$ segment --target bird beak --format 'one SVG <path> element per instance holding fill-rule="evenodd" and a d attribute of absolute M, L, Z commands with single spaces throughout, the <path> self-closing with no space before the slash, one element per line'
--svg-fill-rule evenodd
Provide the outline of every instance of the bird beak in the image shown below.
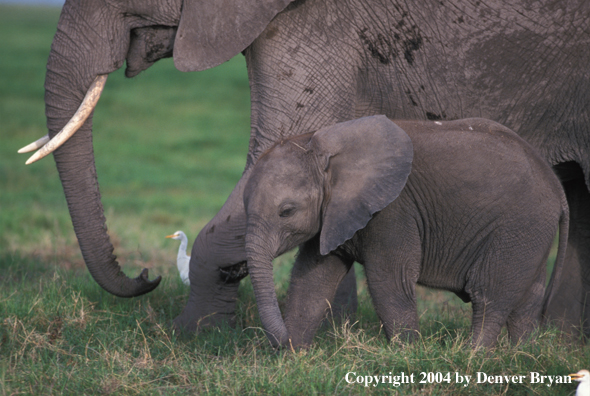
<path fill-rule="evenodd" d="M 583 377 L 583 375 L 576 373 L 572 374 L 569 374 L 569 375 L 573 380 L 577 380 Z"/>
<path fill-rule="evenodd" d="M 176 236 L 174 233 L 173 235 L 169 235 L 164 238 L 172 238 Z"/>

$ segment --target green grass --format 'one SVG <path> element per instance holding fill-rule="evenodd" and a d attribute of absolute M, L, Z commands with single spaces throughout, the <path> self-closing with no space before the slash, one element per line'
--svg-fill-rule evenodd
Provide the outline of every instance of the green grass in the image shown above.
<path fill-rule="evenodd" d="M 26 155 L 16 155 L 17 149 L 45 134 L 43 85 L 46 61 L 59 14 L 58 10 L 0 5 L 0 277 L 0 390 L 2 395 L 23 394 L 260 394 L 397 394 L 454 395 L 461 394 L 572 395 L 576 385 L 530 384 L 530 372 L 560 376 L 589 366 L 590 352 L 549 329 L 539 332 L 535 342 L 512 347 L 503 332 L 499 347 L 487 353 L 470 351 L 469 342 L 470 307 L 448 293 L 419 289 L 419 308 L 422 339 L 410 346 L 387 342 L 370 302 L 364 281 L 359 279 L 360 306 L 356 321 L 320 330 L 311 349 L 300 353 L 271 350 L 260 326 L 250 281 L 241 284 L 236 328 L 212 329 L 190 337 L 178 337 L 168 326 L 184 306 L 189 289 L 180 282 L 174 265 L 178 243 L 163 237 L 181 228 L 192 240 L 223 203 L 240 176 L 245 162 L 249 136 L 249 91 L 244 59 L 240 56 L 219 67 L 200 73 L 179 73 L 170 60 L 164 60 L 134 79 L 124 79 L 122 69 L 110 77 L 94 117 L 97 168 L 111 236 L 124 270 L 134 277 L 143 266 L 165 277 L 160 286 L 149 295 L 134 299 L 119 299 L 103 291 L 93 281 L 83 265 L 53 161 L 50 157 L 25 167 Z M 415 384 L 368 386 L 345 382 L 348 371 L 363 375 L 414 374 Z M 467 387 L 454 383 L 455 372 L 474 376 L 478 371 L 493 375 L 527 375 L 524 384 L 471 384 Z M 293 254 L 277 259 L 276 276 L 279 299 L 284 301 Z M 452 383 L 420 384 L 421 372 L 453 373 Z"/>

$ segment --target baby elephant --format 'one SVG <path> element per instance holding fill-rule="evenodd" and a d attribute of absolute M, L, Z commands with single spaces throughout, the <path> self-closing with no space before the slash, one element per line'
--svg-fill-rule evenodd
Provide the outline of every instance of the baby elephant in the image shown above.
<path fill-rule="evenodd" d="M 273 345 L 305 346 L 309 344 L 340 282 L 354 261 L 364 264 L 369 290 L 377 313 L 389 339 L 397 335 L 412 340 L 419 330 L 415 288 L 416 284 L 454 292 L 465 302 L 472 302 L 472 346 L 494 346 L 503 325 L 507 325 L 510 338 L 514 343 L 533 330 L 558 283 L 564 257 L 568 228 L 568 208 L 563 190 L 552 170 L 530 146 L 512 131 L 492 121 L 473 119 L 445 122 L 398 121 L 397 125 L 383 116 L 373 116 L 338 124 L 310 134 L 283 141 L 260 157 L 253 169 L 244 193 L 247 222 L 246 246 L 249 270 L 262 323 Z M 284 322 L 277 303 L 272 272 L 272 259 L 299 245 L 301 249 L 293 269 Z M 560 233 L 558 255 L 549 288 L 545 288 L 546 261 L 558 228 Z"/>

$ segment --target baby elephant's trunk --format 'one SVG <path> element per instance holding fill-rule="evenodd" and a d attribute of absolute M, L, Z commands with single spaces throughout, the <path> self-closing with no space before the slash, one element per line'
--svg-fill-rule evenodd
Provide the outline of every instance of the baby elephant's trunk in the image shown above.
<path fill-rule="evenodd" d="M 246 246 L 248 261 L 248 268 L 253 286 L 257 305 L 262 324 L 267 336 L 274 348 L 284 345 L 288 345 L 288 334 L 278 304 L 273 277 L 273 270 L 272 261 L 274 256 L 271 252 L 274 250 L 268 248 L 268 242 L 248 231 L 246 239 Z"/>

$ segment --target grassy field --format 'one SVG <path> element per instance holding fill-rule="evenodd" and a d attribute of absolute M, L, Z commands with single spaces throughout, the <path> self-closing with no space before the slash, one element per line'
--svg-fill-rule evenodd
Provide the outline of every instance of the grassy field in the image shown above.
<path fill-rule="evenodd" d="M 45 134 L 43 87 L 46 60 L 59 14 L 57 9 L 0 5 L 0 270 L 0 391 L 2 395 L 25 394 L 294 394 L 555 395 L 573 395 L 575 384 L 531 383 L 531 372 L 558 377 L 589 366 L 590 352 L 550 330 L 540 331 L 535 342 L 512 347 L 504 334 L 497 349 L 484 353 L 469 350 L 470 307 L 448 293 L 419 289 L 421 340 L 411 346 L 386 342 L 360 275 L 360 306 L 356 321 L 324 328 L 309 351 L 294 353 L 272 350 L 261 330 L 250 281 L 242 281 L 236 328 L 213 329 L 191 337 L 179 337 L 168 326 L 183 307 L 190 289 L 181 283 L 174 267 L 178 243 L 163 237 L 181 228 L 192 240 L 223 203 L 242 173 L 249 137 L 249 91 L 244 59 L 240 56 L 215 69 L 198 73 L 181 73 L 166 59 L 134 79 L 124 79 L 122 69 L 110 77 L 94 117 L 97 169 L 111 237 L 126 274 L 135 276 L 143 266 L 164 277 L 161 285 L 149 295 L 133 299 L 119 299 L 101 290 L 89 276 L 80 255 L 52 157 L 25 167 L 26 156 L 16 154 L 17 149 Z M 356 382 L 358 376 L 389 375 L 411 374 L 414 383 L 365 385 Z M 284 300 L 293 254 L 277 260 L 276 277 L 279 297 Z M 523 383 L 476 384 L 478 371 L 492 376 L 523 375 Z M 458 376 L 472 375 L 470 384 L 458 383 Z"/>

